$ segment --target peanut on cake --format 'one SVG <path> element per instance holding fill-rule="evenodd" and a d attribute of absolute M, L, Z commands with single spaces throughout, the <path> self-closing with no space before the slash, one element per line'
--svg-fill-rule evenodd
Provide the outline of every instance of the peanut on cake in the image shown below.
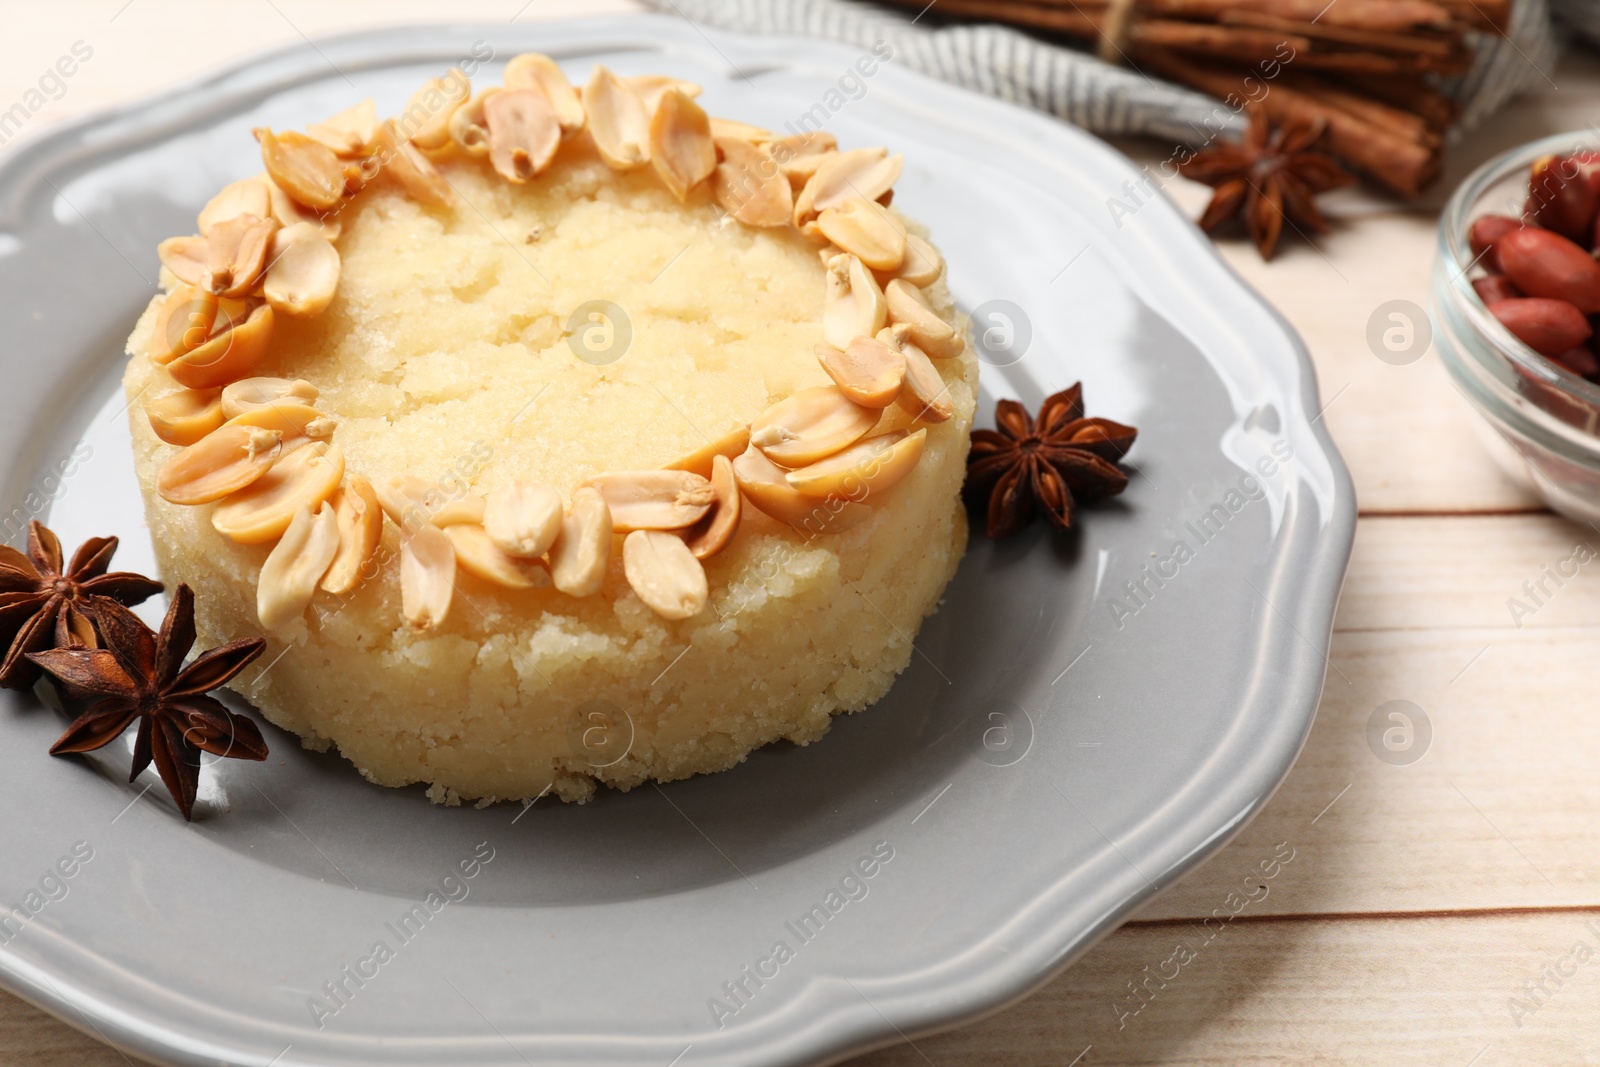
<path fill-rule="evenodd" d="M 953 575 L 967 538 L 960 497 L 978 370 L 953 312 L 940 257 L 920 228 L 888 205 L 903 160 L 880 146 L 841 150 L 827 133 L 786 136 L 705 114 L 692 83 L 596 70 L 580 90 L 546 56 L 522 55 L 507 64 L 503 86 L 473 92 L 459 69 L 426 84 L 397 119 L 380 121 L 370 100 L 302 131 L 257 129 L 265 173 L 225 187 L 198 216 L 198 233 L 162 242 L 163 286 L 131 334 L 126 379 L 136 466 L 163 577 L 196 588 L 202 640 L 263 634 L 270 647 L 232 687 L 312 749 L 336 748 L 376 784 L 428 783 L 434 801 L 591 797 L 597 780 L 622 788 L 731 767 L 761 744 L 818 740 L 833 716 L 879 700 L 912 656 L 912 639 Z"/>

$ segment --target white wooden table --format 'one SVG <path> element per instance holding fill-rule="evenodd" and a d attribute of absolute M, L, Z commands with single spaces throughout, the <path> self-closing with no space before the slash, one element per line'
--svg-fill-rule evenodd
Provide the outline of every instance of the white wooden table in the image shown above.
<path fill-rule="evenodd" d="M 1362 515 L 1332 642 L 1326 690 L 1307 749 L 1279 794 L 1235 842 L 1033 997 L 976 1025 L 864 1057 L 861 1065 L 1228 1065 L 1371 1064 L 1452 1067 L 1600 1064 L 1600 674 L 1600 560 L 1590 564 L 1518 625 L 1506 602 L 1582 543 L 1600 550 L 1600 532 L 1555 518 L 1495 465 L 1433 353 L 1402 367 L 1378 360 L 1366 343 L 1367 322 L 1378 305 L 1400 298 L 1426 306 L 1437 207 L 1452 184 L 1487 156 L 1540 135 L 1586 126 L 1600 110 L 1600 63 L 1576 55 L 1548 75 L 1546 90 L 1519 102 L 1457 146 L 1435 199 L 1403 206 L 1346 191 L 1328 199 L 1339 229 L 1316 250 L 1294 240 L 1267 266 L 1242 241 L 1224 246 L 1229 261 L 1297 326 L 1315 358 L 1329 426 L 1353 472 Z M 439 19 L 439 5 L 421 0 L 240 0 L 223 19 L 207 0 L 88 0 L 32 5 L 10 0 L 0 41 L 0 107 L 9 106 L 78 39 L 95 53 L 27 127 L 145 95 L 260 47 L 365 25 Z M 126 1058 L 9 996 L 0 993 L 0 1064 L 115 1065 Z M 1401 767 L 1377 759 L 1365 740 L 1369 716 L 1386 700 L 1414 701 L 1432 722 L 1432 741 L 1421 760 Z M 449 17 L 511 20 L 628 9 L 626 0 L 452 0 Z M 1261 899 L 1228 903 L 1248 872 L 1292 851 Z M 1192 212 L 1204 203 L 1206 190 L 1178 181 L 1168 191 Z M 1204 918 L 1237 908 L 1239 913 L 1213 935 Z M 1153 163 L 1159 148 L 1123 146 Z"/>

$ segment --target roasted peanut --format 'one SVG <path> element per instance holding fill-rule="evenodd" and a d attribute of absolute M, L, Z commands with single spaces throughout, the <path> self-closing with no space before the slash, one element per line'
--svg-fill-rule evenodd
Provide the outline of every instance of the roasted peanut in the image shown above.
<path fill-rule="evenodd" d="M 344 472 L 344 457 L 338 445 L 314 442 L 281 456 L 263 475 L 218 505 L 211 518 L 213 528 L 238 543 L 255 544 L 270 541 L 283 534 L 299 507 L 314 507 L 330 499 L 339 486 Z"/>
<path fill-rule="evenodd" d="M 582 128 L 586 116 L 579 95 L 562 70 L 550 57 L 535 52 L 516 56 L 507 62 L 503 76 L 504 87 L 509 90 L 533 89 L 542 93 L 553 109 L 564 137 Z"/>
<path fill-rule="evenodd" d="M 402 613 L 409 625 L 421 629 L 434 629 L 447 618 L 452 601 L 457 558 L 454 546 L 441 528 L 425 524 L 404 532 L 401 538 L 401 576 Z"/>
<path fill-rule="evenodd" d="M 273 217 L 263 218 L 248 214 L 241 214 L 216 224 L 207 238 L 207 258 L 205 288 L 220 296 L 239 298 L 245 296 L 253 289 L 263 273 L 278 224 Z"/>
<path fill-rule="evenodd" d="M 230 419 L 249 411 L 286 404 L 304 407 L 312 405 L 319 395 L 315 386 L 303 379 L 289 379 L 270 377 L 253 377 L 231 383 L 220 391 L 220 405 L 222 413 Z"/>
<path fill-rule="evenodd" d="M 635 530 L 624 539 L 623 554 L 624 574 L 630 586 L 643 602 L 657 614 L 671 620 L 687 619 L 701 612 L 708 602 L 709 590 L 703 567 L 679 537 L 656 530 Z"/>
<path fill-rule="evenodd" d="M 458 108 L 451 117 L 449 127 L 452 140 L 457 146 L 468 154 L 477 157 L 487 156 L 489 149 L 486 110 L 488 100 L 503 90 L 498 87 L 490 87 L 478 93 L 467 103 Z"/>
<path fill-rule="evenodd" d="M 691 100 L 701 95 L 702 89 L 698 84 L 664 75 L 647 74 L 626 77 L 621 80 L 638 95 L 648 114 L 654 114 L 666 93 L 675 90 Z"/>
<path fill-rule="evenodd" d="M 432 207 L 449 207 L 454 201 L 453 191 L 434 165 L 413 145 L 401 136 L 392 120 L 380 125 L 374 139 L 382 172 L 393 178 L 410 197 Z"/>
<path fill-rule="evenodd" d="M 271 213 L 282 229 L 301 223 L 305 223 L 317 226 L 329 241 L 337 240 L 342 231 L 342 224 L 335 211 L 321 212 L 304 206 L 298 203 L 264 173 L 259 178 L 268 191 Z"/>
<path fill-rule="evenodd" d="M 775 463 L 790 467 L 805 466 L 848 446 L 868 433 L 878 421 L 879 411 L 855 403 L 835 385 L 803 389 L 767 409 L 750 426 L 750 442 Z"/>
<path fill-rule="evenodd" d="M 586 113 L 589 132 L 604 161 L 614 169 L 629 169 L 649 163 L 649 138 L 650 114 L 639 94 L 605 67 L 597 65 L 583 91 L 582 101 Z"/>
<path fill-rule="evenodd" d="M 1581 161 L 1575 158 L 1547 155 L 1534 161 L 1530 169 L 1529 190 L 1524 212 L 1536 224 L 1587 247 L 1594 239 L 1596 218 L 1600 213 L 1600 195 Z"/>
<path fill-rule="evenodd" d="M 742 520 L 741 494 L 731 461 L 727 456 L 719 454 L 714 457 L 710 481 L 715 495 L 715 501 L 707 515 L 697 523 L 682 532 L 683 539 L 696 559 L 704 560 L 722 550 L 731 540 Z"/>
<path fill-rule="evenodd" d="M 550 485 L 517 479 L 488 493 L 482 522 L 488 536 L 500 550 L 513 557 L 527 559 L 543 555 L 554 543 L 560 533 L 563 514 L 561 497 Z"/>
<path fill-rule="evenodd" d="M 502 550 L 490 537 L 483 526 L 475 523 L 458 523 L 443 528 L 455 551 L 458 567 L 485 581 L 505 588 L 525 589 L 547 584 L 548 578 L 542 567 L 512 556 Z"/>
<path fill-rule="evenodd" d="M 537 90 L 504 90 L 485 101 L 484 113 L 488 131 L 489 159 L 496 172 L 513 183 L 524 183 L 542 171 L 553 159 L 561 139 L 561 128 L 556 113 L 545 95 Z"/>
<path fill-rule="evenodd" d="M 906 378 L 906 362 L 901 353 L 871 337 L 857 337 L 843 351 L 824 345 L 815 346 L 815 351 L 823 368 L 851 401 L 869 408 L 883 408 L 894 402 Z"/>
<path fill-rule="evenodd" d="M 1558 234 L 1530 226 L 1504 233 L 1493 245 L 1501 267 L 1510 281 L 1530 297 L 1540 297 L 1567 301 L 1586 315 L 1600 312 L 1600 265 L 1588 251 Z"/>
<path fill-rule="evenodd" d="M 817 220 L 817 226 L 824 235 L 841 249 L 856 256 L 868 267 L 876 271 L 895 271 L 904 261 L 907 250 L 907 235 L 903 224 L 887 209 L 873 201 L 860 197 L 850 197 L 838 206 L 823 210 Z"/>
<path fill-rule="evenodd" d="M 487 505 L 483 497 L 463 489 L 449 490 L 435 482 L 409 475 L 389 477 L 375 486 L 375 492 L 383 510 L 396 525 L 406 530 L 424 524 L 444 527 L 458 523 L 482 523 Z"/>
<path fill-rule="evenodd" d="M 663 469 L 689 471 L 708 479 L 712 474 L 715 456 L 722 455 L 731 459 L 742 453 L 749 444 L 750 431 L 748 426 L 740 426 L 686 455 L 665 465 Z"/>
<path fill-rule="evenodd" d="M 757 448 L 753 446 L 732 462 L 733 470 L 742 494 L 758 510 L 779 521 L 814 532 L 841 532 L 858 523 L 870 513 L 866 506 L 842 497 L 824 500 L 802 494 L 786 479 L 789 472 L 773 463 Z"/>
<path fill-rule="evenodd" d="M 451 68 L 443 78 L 429 78 L 411 97 L 404 111 L 394 120 L 397 128 L 411 144 L 424 151 L 437 151 L 450 142 L 449 123 L 454 111 L 470 98 L 470 85 L 467 75 L 458 68 Z"/>
<path fill-rule="evenodd" d="M 902 279 L 894 279 L 884 288 L 889 323 L 906 325 L 911 339 L 929 355 L 938 358 L 948 358 L 958 355 L 964 347 L 964 338 L 935 311 L 920 288 Z"/>
<path fill-rule="evenodd" d="M 920 429 L 911 434 L 901 431 L 866 439 L 837 454 L 801 469 L 788 472 L 786 479 L 797 491 L 809 497 L 843 496 L 858 501 L 887 490 L 905 477 L 914 469 L 923 453 L 927 431 Z"/>
<path fill-rule="evenodd" d="M 1524 223 L 1508 216 L 1491 214 L 1478 217 L 1470 226 L 1468 233 L 1469 246 L 1477 262 L 1492 273 L 1499 274 L 1501 270 L 1494 246 L 1499 239 L 1508 233 L 1523 227 Z"/>
<path fill-rule="evenodd" d="M 303 505 L 297 508 L 284 532 L 263 563 L 258 580 L 257 597 L 258 619 L 265 630 L 278 630 L 302 616 L 312 600 L 320 581 L 338 552 L 340 543 L 338 523 L 333 509 L 325 503 L 313 506 Z"/>
<path fill-rule="evenodd" d="M 1519 298 L 1525 295 L 1513 285 L 1503 275 L 1492 274 L 1473 280 L 1472 284 L 1475 291 L 1486 307 L 1501 300 Z"/>
<path fill-rule="evenodd" d="M 217 388 L 248 376 L 266 354 L 273 330 L 273 313 L 270 305 L 262 304 L 252 310 L 244 321 L 226 324 L 203 344 L 169 362 L 166 367 L 176 381 L 191 388 Z"/>
<path fill-rule="evenodd" d="M 928 422 L 942 422 L 952 418 L 954 411 L 948 388 L 939 371 L 925 353 L 913 343 L 902 341 L 897 348 L 906 365 L 904 386 L 898 398 L 900 405 L 915 417 Z"/>
<path fill-rule="evenodd" d="M 784 136 L 770 142 L 770 149 L 780 168 L 796 192 L 800 191 L 823 163 L 837 155 L 837 142 L 833 135 L 820 131 Z"/>
<path fill-rule="evenodd" d="M 213 502 L 245 488 L 265 474 L 282 452 L 282 434 L 258 427 L 225 424 L 169 458 L 156 475 L 159 495 L 171 503 L 190 506 Z"/>
<path fill-rule="evenodd" d="M 339 157 L 347 159 L 361 157 L 369 152 L 379 122 L 375 102 L 369 98 L 338 113 L 325 122 L 308 125 L 306 135 L 327 147 Z M 280 218 L 280 222 L 287 225 L 291 224 Z"/>
<path fill-rule="evenodd" d="M 266 185 L 257 177 L 229 183 L 199 212 L 197 223 L 202 236 L 209 236 L 218 224 L 243 215 L 250 215 L 259 218 L 270 217 L 270 201 Z"/>
<path fill-rule="evenodd" d="M 789 225 L 793 208 L 791 187 L 767 146 L 736 138 L 724 138 L 714 141 L 722 159 L 713 173 L 712 188 L 717 202 L 738 221 L 746 225 L 769 228 Z"/>
<path fill-rule="evenodd" d="M 1510 332 L 1539 353 L 1550 357 L 1565 352 L 1586 341 L 1593 333 L 1586 316 L 1570 302 L 1555 299 L 1530 297 L 1501 300 L 1489 306 L 1489 310 Z"/>
<path fill-rule="evenodd" d="M 752 144 L 763 144 L 774 140 L 771 130 L 734 120 L 713 116 L 710 119 L 712 133 L 714 140 L 720 141 L 724 139 L 739 140 Z"/>
<path fill-rule="evenodd" d="M 575 597 L 585 597 L 598 593 L 603 584 L 613 539 L 613 523 L 604 497 L 595 488 L 581 487 L 573 493 L 571 510 L 564 516 L 561 532 L 549 553 L 551 580 L 557 590 Z"/>
<path fill-rule="evenodd" d="M 341 267 L 339 255 L 318 224 L 298 223 L 276 233 L 272 261 L 265 272 L 262 290 L 264 296 L 277 312 L 294 316 L 314 316 L 325 310 L 336 294 Z"/>
<path fill-rule="evenodd" d="M 890 277 L 902 279 L 917 287 L 927 287 L 937 281 L 943 273 L 944 264 L 942 258 L 934 247 L 921 237 L 908 233 L 906 237 L 906 253 L 901 265 L 882 279 L 886 285 Z"/>
<path fill-rule="evenodd" d="M 1580 345 L 1566 352 L 1546 357 L 1577 376 L 1593 379 L 1600 374 L 1600 361 L 1587 345 Z"/>
<path fill-rule="evenodd" d="M 159 243 L 157 250 L 158 257 L 163 266 L 180 281 L 189 285 L 199 287 L 207 280 L 208 272 L 207 267 L 208 251 L 206 238 L 196 235 L 169 238 Z"/>
<path fill-rule="evenodd" d="M 220 303 L 215 294 L 193 285 L 180 285 L 173 288 L 162 302 L 152 326 L 147 351 L 153 363 L 164 365 L 206 343 L 215 325 Z"/>
<path fill-rule="evenodd" d="M 340 202 L 346 190 L 341 161 L 327 146 L 301 133 L 291 130 L 277 135 L 269 129 L 262 128 L 254 131 L 260 144 L 263 162 L 272 181 L 297 202 L 310 208 L 327 209 Z"/>
<path fill-rule="evenodd" d="M 376 551 L 382 537 L 383 515 L 370 481 L 359 475 L 350 475 L 329 501 L 336 518 L 339 537 L 338 549 L 322 580 L 322 589 L 337 595 L 342 595 L 354 589 L 363 579 L 363 570 Z"/>
<path fill-rule="evenodd" d="M 183 446 L 191 445 L 223 425 L 225 417 L 218 390 L 186 390 L 151 400 L 145 409 L 153 431 L 166 443 Z"/>
<path fill-rule="evenodd" d="M 712 173 L 718 163 L 707 114 L 679 89 L 671 88 L 664 92 L 658 106 L 654 108 L 649 125 L 650 153 L 651 163 L 661 180 L 680 202 L 686 201 L 690 190 Z"/>
<path fill-rule="evenodd" d="M 839 206 L 854 196 L 877 201 L 890 190 L 900 175 L 903 165 L 903 155 L 889 155 L 884 147 L 855 149 L 830 156 L 818 167 L 796 199 L 793 220 L 797 227 L 802 226 L 823 210 Z"/>
<path fill-rule="evenodd" d="M 824 338 L 833 348 L 844 349 L 857 337 L 874 337 L 886 324 L 889 310 L 884 292 L 872 274 L 858 258 L 843 252 L 828 261 L 822 323 Z"/>
<path fill-rule="evenodd" d="M 684 528 L 702 519 L 716 499 L 710 481 L 688 471 L 656 470 L 607 473 L 592 478 L 585 484 L 598 490 L 606 502 L 616 533 L 645 529 L 667 530 Z"/>

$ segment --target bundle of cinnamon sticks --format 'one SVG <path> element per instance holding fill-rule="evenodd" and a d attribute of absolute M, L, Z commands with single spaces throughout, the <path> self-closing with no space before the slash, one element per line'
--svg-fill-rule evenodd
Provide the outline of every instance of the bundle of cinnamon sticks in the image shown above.
<path fill-rule="evenodd" d="M 1136 68 L 1212 95 L 1235 107 L 1259 103 L 1273 123 L 1320 118 L 1328 127 L 1323 147 L 1352 169 L 1401 194 L 1416 195 L 1441 172 L 1442 134 L 1458 113 L 1457 103 L 1437 87 L 1438 77 L 1465 72 L 1472 59 L 1472 31 L 1503 34 L 1509 24 L 1511 0 L 1209 0 L 1135 0 L 1131 8 L 1117 0 L 940 0 L 927 13 L 953 19 L 1003 22 L 1045 35 L 1098 44 L 1101 51 Z M 927 0 L 887 0 L 920 11 Z"/>

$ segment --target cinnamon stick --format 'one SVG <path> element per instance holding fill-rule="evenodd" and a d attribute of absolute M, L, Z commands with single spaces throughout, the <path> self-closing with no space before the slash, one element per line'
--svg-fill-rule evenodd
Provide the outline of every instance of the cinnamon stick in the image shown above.
<path fill-rule="evenodd" d="M 1470 65 L 1470 57 L 1464 53 L 1450 58 L 1439 58 L 1423 56 L 1398 56 L 1356 51 L 1325 51 L 1307 50 L 1296 54 L 1290 62 L 1297 67 L 1316 70 L 1371 74 L 1449 75 L 1463 73 Z"/>
<path fill-rule="evenodd" d="M 1332 107 L 1341 109 L 1379 129 L 1384 130 L 1426 147 L 1437 147 L 1441 141 L 1439 134 L 1420 116 L 1358 94 L 1324 77 L 1307 72 L 1285 71 L 1280 76 L 1280 83 Z"/>
<path fill-rule="evenodd" d="M 1273 123 L 1320 121 L 1326 123 L 1325 147 L 1334 157 L 1401 195 L 1414 196 L 1439 177 L 1442 156 L 1438 145 L 1423 145 L 1390 131 L 1381 129 L 1362 118 L 1282 84 L 1275 83 L 1259 100 Z M 1166 51 L 1141 51 L 1139 61 L 1165 77 L 1226 101 L 1249 99 L 1243 77 L 1236 71 L 1195 62 Z"/>
<path fill-rule="evenodd" d="M 1440 90 L 1413 78 L 1381 75 L 1351 74 L 1336 76 L 1336 80 L 1352 90 L 1419 116 L 1435 131 L 1444 131 L 1459 117 L 1460 107 L 1458 102 Z"/>
<path fill-rule="evenodd" d="M 1512 0 L 1434 0 L 1447 8 L 1458 21 L 1471 28 L 1493 32 L 1504 35 L 1510 26 Z"/>
<path fill-rule="evenodd" d="M 1312 34 L 1282 33 L 1271 29 L 1146 17 L 1134 23 L 1128 32 L 1128 43 L 1192 54 L 1202 58 L 1220 58 L 1251 64 L 1283 60 L 1285 45 L 1293 49 L 1294 63 L 1309 69 L 1355 73 L 1383 74 L 1458 73 L 1465 69 L 1471 57 L 1434 38 L 1396 54 L 1353 49 L 1333 40 L 1321 47 L 1311 36 L 1331 37 L 1327 29 L 1308 23 L 1291 23 L 1281 19 L 1282 25 L 1307 28 Z M 990 19 L 1029 29 L 1089 40 L 1099 39 L 1104 29 L 1105 8 L 1069 8 L 1044 0 L 940 0 L 938 11 L 947 16 Z M 925 8 L 924 0 L 890 0 L 905 7 Z"/>
<path fill-rule="evenodd" d="M 1331 5 L 1325 0 L 1143 0 L 1139 8 L 1144 14 L 1186 18 L 1219 20 L 1230 12 L 1242 10 L 1256 11 L 1296 20 L 1377 30 L 1401 31 L 1431 28 L 1441 31 L 1461 27 L 1504 33 L 1509 27 L 1512 0 L 1339 0 Z M 1039 0 L 1046 5 L 1089 9 L 1105 7 L 1110 0 Z"/>
<path fill-rule="evenodd" d="M 1146 46 L 1232 59 L 1247 63 L 1265 62 L 1283 53 L 1279 50 L 1286 44 L 1302 53 L 1310 51 L 1314 44 L 1308 38 L 1287 35 L 1274 31 L 1233 29 L 1220 26 L 1171 20 L 1150 19 L 1136 22 L 1129 28 L 1128 39 L 1133 46 Z"/>
<path fill-rule="evenodd" d="M 1415 52 L 1437 56 L 1450 56 L 1457 48 L 1457 43 L 1447 36 L 1421 33 L 1406 33 L 1337 26 L 1286 19 L 1276 15 L 1242 9 L 1229 12 L 1220 19 L 1221 24 L 1247 26 L 1290 33 L 1313 39 L 1390 52 Z"/>
<path fill-rule="evenodd" d="M 1228 28 L 1213 24 L 1146 18 L 1131 25 L 1128 36 L 1129 43 L 1255 63 L 1273 58 L 1285 42 L 1298 51 L 1310 50 L 1312 42 L 1304 37 L 1287 36 L 1276 31 L 1251 28 Z M 1044 6 L 1024 0 L 940 0 L 939 9 L 945 15 L 981 17 L 1033 29 L 1092 39 L 1102 36 L 1105 12 L 1086 13 Z"/>
<path fill-rule="evenodd" d="M 1456 15 L 1457 6 L 1465 12 L 1475 0 L 1337 0 L 1331 4 L 1326 0 L 1142 0 L 1139 9 L 1142 15 L 1199 20 L 1220 21 L 1232 13 L 1250 11 L 1303 22 L 1376 31 L 1402 32 L 1428 29 L 1447 32 L 1463 19 Z M 1106 8 L 1110 0 L 1039 0 L 1043 5 L 1091 10 Z"/>
<path fill-rule="evenodd" d="M 1436 74 L 1459 74 L 1471 65 L 1466 26 L 1493 26 L 1509 19 L 1508 0 L 1241 0 L 1139 0 L 1139 16 L 1123 33 L 1131 65 L 1147 64 L 1154 73 L 1235 103 L 1257 97 L 1273 122 L 1320 120 L 1326 125 L 1326 148 L 1348 165 L 1398 193 L 1414 195 L 1437 177 L 1441 164 L 1441 133 L 1459 112 L 1454 101 L 1424 80 Z M 1111 0 L 939 0 L 938 14 L 1000 21 L 1038 31 L 1092 41 L 1104 36 Z M 926 0 L 887 0 L 901 6 L 926 11 Z"/>

